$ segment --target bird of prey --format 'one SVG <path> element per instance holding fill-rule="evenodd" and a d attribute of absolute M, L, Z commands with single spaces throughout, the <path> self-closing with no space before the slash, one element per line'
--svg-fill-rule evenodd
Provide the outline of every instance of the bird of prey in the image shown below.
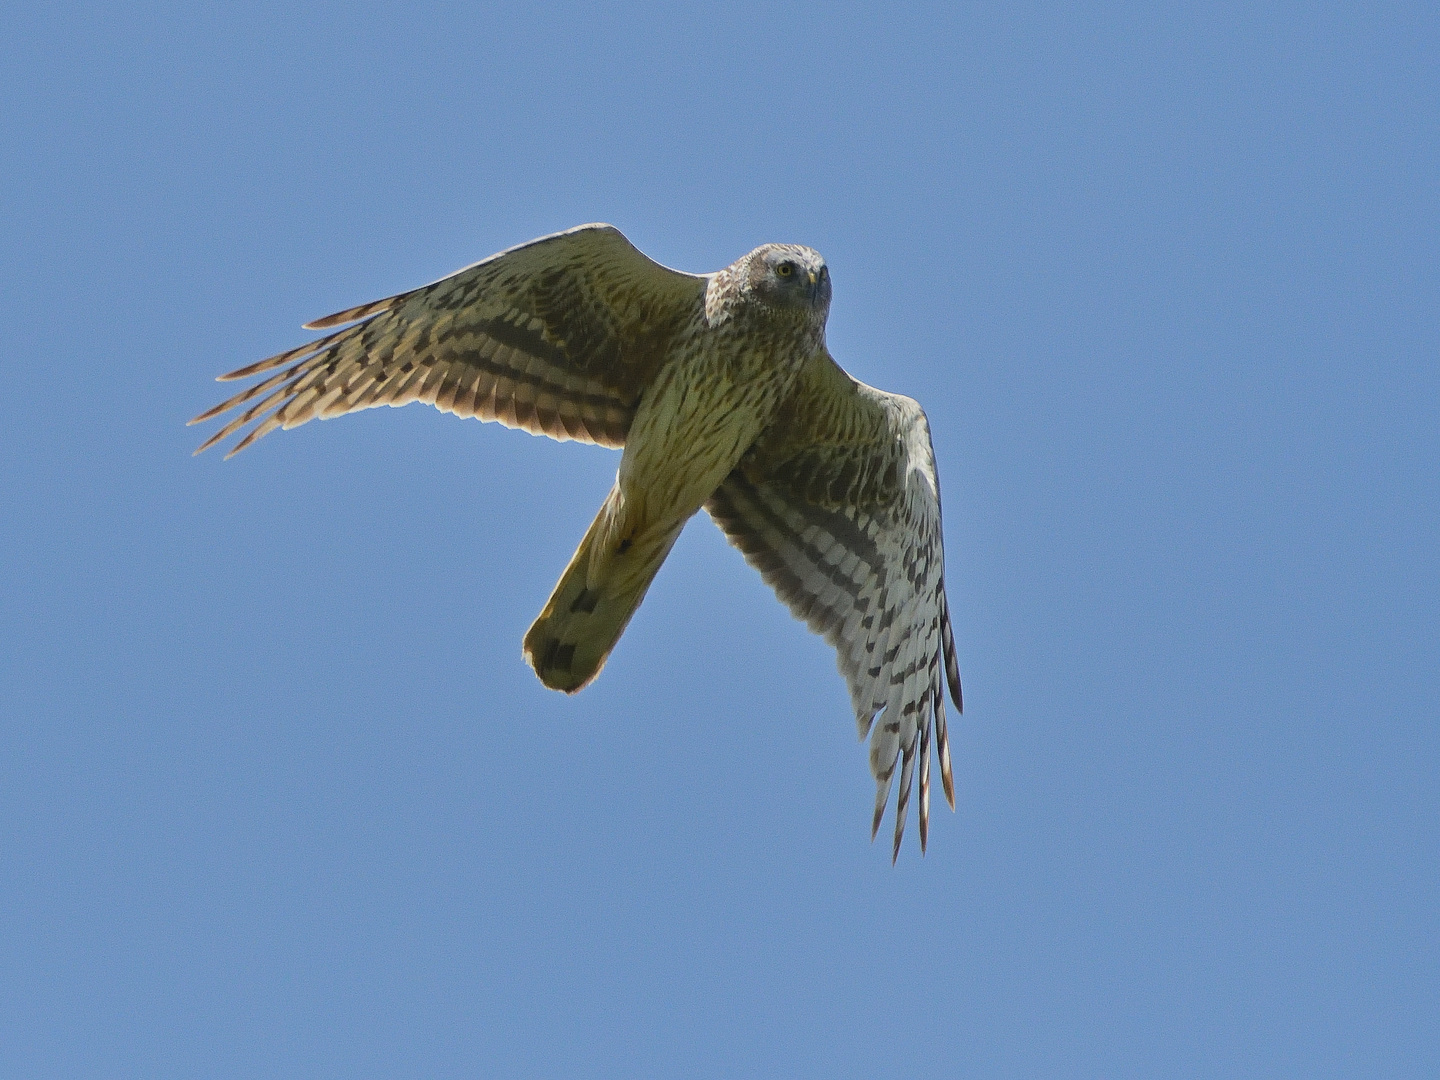
<path fill-rule="evenodd" d="M 227 457 L 272 431 L 377 406 L 425 402 L 440 410 L 553 437 L 623 449 L 617 480 L 524 642 L 524 654 L 545 686 L 574 694 L 596 677 L 688 519 L 703 507 L 794 614 L 835 646 L 877 787 L 871 839 L 882 821 L 897 766 L 900 772 L 892 860 L 899 855 L 916 761 L 921 779 L 918 817 L 922 853 L 927 841 L 932 732 L 947 801 L 955 808 L 945 715 L 944 682 L 959 710 L 961 690 L 944 584 L 940 500 L 928 421 L 916 401 L 865 386 L 840 369 L 827 350 L 824 331 L 831 298 L 830 271 L 817 251 L 798 245 L 765 244 L 716 273 L 691 275 L 652 262 L 612 226 L 592 223 L 510 248 L 424 287 L 344 310 L 306 325 L 332 333 L 220 377 L 222 381 L 275 372 L 192 420 L 192 424 L 246 406 L 196 454 L 258 419 Z"/>

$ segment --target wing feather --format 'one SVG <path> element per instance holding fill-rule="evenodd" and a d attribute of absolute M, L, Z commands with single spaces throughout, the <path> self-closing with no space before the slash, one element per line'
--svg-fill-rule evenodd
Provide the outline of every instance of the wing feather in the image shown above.
<path fill-rule="evenodd" d="M 941 670 L 958 713 L 963 702 L 945 591 L 940 499 L 928 424 L 919 405 L 911 399 L 875 390 L 852 379 L 825 353 L 807 364 L 780 416 L 705 505 L 710 515 L 792 612 L 836 647 L 838 668 L 848 683 L 860 738 L 870 738 L 869 762 L 877 787 L 871 837 L 879 828 L 899 766 L 893 858 L 899 853 L 917 763 L 920 785 L 918 814 L 922 852 L 928 841 L 930 754 L 933 740 L 948 804 L 955 808 Z"/>
<path fill-rule="evenodd" d="M 285 369 L 196 417 L 191 423 L 208 420 L 268 392 L 268 396 L 201 446 L 197 454 L 257 418 L 259 422 L 226 456 L 231 456 L 269 431 L 378 406 L 425 402 L 447 412 L 493 421 L 559 439 L 622 447 L 640 394 L 668 354 L 670 344 L 703 303 L 706 278 L 670 270 L 645 257 L 610 225 L 587 225 L 509 249 L 424 287 L 344 310 L 306 324 L 309 329 L 345 328 L 219 377 L 224 381 Z"/>

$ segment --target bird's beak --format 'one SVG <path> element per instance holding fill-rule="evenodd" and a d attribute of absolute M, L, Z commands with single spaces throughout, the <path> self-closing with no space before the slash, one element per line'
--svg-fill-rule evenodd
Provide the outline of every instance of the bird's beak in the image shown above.
<path fill-rule="evenodd" d="M 813 287 L 817 281 L 817 275 L 812 269 L 806 273 L 808 273 L 809 284 Z"/>

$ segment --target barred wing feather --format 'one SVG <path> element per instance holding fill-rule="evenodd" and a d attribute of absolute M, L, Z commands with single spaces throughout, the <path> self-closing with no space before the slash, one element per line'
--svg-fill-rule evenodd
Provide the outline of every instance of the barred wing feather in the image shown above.
<path fill-rule="evenodd" d="M 622 447 L 639 397 L 665 357 L 672 340 L 702 302 L 707 278 L 670 270 L 642 255 L 619 231 L 608 225 L 586 225 L 508 249 L 422 288 L 352 308 L 307 324 L 307 329 L 345 328 L 220 377 L 227 381 L 281 369 L 191 421 L 195 424 L 244 405 L 248 407 L 196 450 L 196 454 L 258 420 L 226 456 L 231 456 L 272 430 L 373 407 L 422 401 L 442 410 L 564 439 Z"/>
<path fill-rule="evenodd" d="M 897 767 L 900 771 L 892 860 L 899 853 L 916 764 L 920 773 L 919 825 L 922 853 L 928 838 L 930 747 L 933 732 L 946 798 L 953 810 L 954 798 L 943 689 L 947 681 L 957 712 L 963 703 L 945 590 L 939 492 L 928 425 L 921 407 L 910 398 L 884 393 L 853 380 L 824 352 L 808 363 L 780 416 L 705 505 L 714 520 L 794 614 L 836 648 L 839 669 L 847 681 L 861 738 L 870 737 L 869 760 L 878 787 L 871 836 L 879 829 Z"/>

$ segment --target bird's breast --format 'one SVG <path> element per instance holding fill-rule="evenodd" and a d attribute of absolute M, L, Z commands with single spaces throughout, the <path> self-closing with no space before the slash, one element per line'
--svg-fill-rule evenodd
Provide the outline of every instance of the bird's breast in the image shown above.
<path fill-rule="evenodd" d="M 768 426 L 813 346 L 793 335 L 699 331 L 682 339 L 670 360 L 661 368 L 653 384 L 643 393 L 626 441 L 618 480 L 628 502 L 651 524 L 672 523 L 696 512 Z"/>

